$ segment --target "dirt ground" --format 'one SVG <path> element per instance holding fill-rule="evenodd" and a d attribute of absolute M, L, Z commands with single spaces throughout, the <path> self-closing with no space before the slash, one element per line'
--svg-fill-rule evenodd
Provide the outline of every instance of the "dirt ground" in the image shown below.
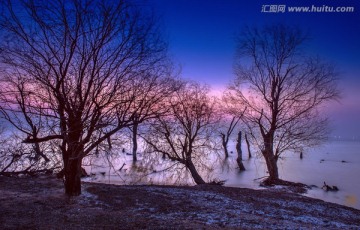
<path fill-rule="evenodd" d="M 83 183 L 83 193 L 78 197 L 68 197 L 64 195 L 62 181 L 51 176 L 23 178 L 12 178 L 0 176 L 0 229 L 161 229 L 254 229 L 258 228 L 273 229 L 360 229 L 360 210 L 355 209 L 310 198 L 291 192 L 284 188 L 257 190 L 224 187 L 216 185 L 191 186 L 187 187 L 163 186 L 122 186 L 88 183 Z"/>

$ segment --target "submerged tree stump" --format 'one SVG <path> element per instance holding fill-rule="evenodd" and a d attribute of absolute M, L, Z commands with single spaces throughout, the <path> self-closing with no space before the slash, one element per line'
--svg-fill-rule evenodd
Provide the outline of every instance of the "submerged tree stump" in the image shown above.
<path fill-rule="evenodd" d="M 322 188 L 322 189 L 326 191 L 339 191 L 339 190 L 337 186 L 331 186 L 327 185 L 325 181 L 324 180 L 324 184 Z"/>
<path fill-rule="evenodd" d="M 139 118 L 137 114 L 135 114 L 133 122 L 134 122 L 132 129 L 132 143 L 133 141 L 132 152 L 133 162 L 136 162 L 137 160 L 137 152 L 138 144 L 137 140 L 138 128 L 140 121 L 139 123 Z"/>
<path fill-rule="evenodd" d="M 222 145 L 224 150 L 225 158 L 228 158 L 229 156 L 227 145 L 228 144 L 229 136 L 225 135 L 224 133 L 220 133 L 220 134 L 222 141 Z"/>
<path fill-rule="evenodd" d="M 250 148 L 250 142 L 249 142 L 247 134 L 245 132 L 245 140 L 247 145 L 248 155 L 249 160 L 252 156 Z"/>
<path fill-rule="evenodd" d="M 236 144 L 236 148 L 238 155 L 236 160 L 239 167 L 239 170 L 244 172 L 245 168 L 242 161 L 242 157 L 241 140 L 242 133 L 243 132 L 239 131 L 237 140 Z"/>

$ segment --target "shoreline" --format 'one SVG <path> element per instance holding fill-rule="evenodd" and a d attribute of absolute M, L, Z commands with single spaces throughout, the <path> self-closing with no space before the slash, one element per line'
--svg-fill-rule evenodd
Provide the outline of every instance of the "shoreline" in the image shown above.
<path fill-rule="evenodd" d="M 140 185 L 116 185 L 84 182 L 82 195 L 75 197 L 67 197 L 64 193 L 62 181 L 50 176 L 12 178 L 0 176 L 0 196 L 1 202 L 0 225 L 2 229 L 27 228 L 45 229 L 49 228 L 58 229 L 96 229 L 100 228 L 115 229 L 131 229 L 135 228 L 156 229 L 197 229 L 201 228 L 212 229 L 227 228 L 225 229 L 242 228 L 248 229 L 257 228 L 277 229 L 282 228 L 331 228 L 354 229 L 360 227 L 360 210 L 320 200 L 289 192 L 283 189 L 267 189 L 257 190 L 242 188 L 226 187 L 215 185 L 179 186 Z"/>

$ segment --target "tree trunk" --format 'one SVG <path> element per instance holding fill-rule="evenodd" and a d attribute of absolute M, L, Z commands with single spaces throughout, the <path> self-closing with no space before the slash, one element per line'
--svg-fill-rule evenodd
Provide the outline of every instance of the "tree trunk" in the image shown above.
<path fill-rule="evenodd" d="M 229 156 L 228 150 L 227 147 L 228 142 L 227 142 L 225 134 L 221 133 L 220 136 L 221 134 L 222 141 L 222 145 L 224 150 L 225 158 L 228 158 Z"/>
<path fill-rule="evenodd" d="M 245 140 L 247 145 L 248 155 L 249 160 L 251 157 L 252 157 L 250 147 L 250 142 L 249 142 L 247 134 L 245 132 Z"/>
<path fill-rule="evenodd" d="M 191 159 L 186 161 L 186 166 L 187 168 L 190 172 L 196 184 L 204 184 L 207 182 L 205 182 L 197 171 L 195 166 L 191 160 Z"/>
<path fill-rule="evenodd" d="M 132 154 L 133 158 L 133 162 L 136 162 L 137 160 L 137 136 L 138 126 L 138 122 L 135 122 L 133 126 L 133 132 L 132 137 L 133 145 Z"/>
<path fill-rule="evenodd" d="M 82 155 L 84 151 L 84 145 L 80 143 L 81 138 L 83 129 L 83 125 L 81 121 L 80 113 L 76 113 L 76 116 L 69 116 L 69 122 L 68 120 L 69 127 L 68 132 L 68 136 L 66 141 L 68 146 L 67 150 L 63 149 L 64 171 L 64 176 L 65 194 L 69 196 L 77 196 L 81 194 L 81 185 L 82 165 L 82 161 L 83 157 Z"/>
<path fill-rule="evenodd" d="M 278 156 L 275 155 L 273 151 L 273 140 L 274 132 L 269 132 L 268 134 L 264 135 L 263 134 L 264 148 L 262 151 L 263 156 L 265 159 L 269 176 L 263 183 L 265 185 L 269 185 L 276 184 L 280 181 L 279 178 L 278 169 L 277 164 Z"/>
<path fill-rule="evenodd" d="M 242 156 L 241 141 L 241 137 L 242 133 L 243 132 L 239 131 L 236 145 L 236 149 L 238 154 L 238 156 L 236 160 L 239 167 L 240 172 L 245 170 L 245 168 L 242 161 Z"/>
<path fill-rule="evenodd" d="M 277 164 L 277 160 L 276 156 L 273 155 L 271 151 L 264 151 L 263 153 L 266 163 L 269 175 L 269 176 L 266 181 L 270 184 L 276 184 L 279 179 L 278 169 Z"/>
<path fill-rule="evenodd" d="M 64 163 L 65 165 L 64 169 L 65 169 L 64 175 L 65 179 L 64 180 L 65 190 L 65 194 L 69 196 L 77 196 L 81 194 L 81 179 L 82 169 L 81 167 L 82 163 L 82 159 L 78 158 L 71 159 L 69 158 L 66 163 L 65 161 Z"/>

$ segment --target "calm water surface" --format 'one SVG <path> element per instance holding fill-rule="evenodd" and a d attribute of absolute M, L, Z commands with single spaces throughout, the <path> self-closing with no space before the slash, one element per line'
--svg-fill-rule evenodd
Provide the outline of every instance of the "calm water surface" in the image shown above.
<path fill-rule="evenodd" d="M 303 159 L 299 159 L 299 155 L 291 154 L 285 154 L 279 162 L 279 174 L 282 179 L 315 186 L 307 192 L 307 196 L 360 209 L 360 185 L 359 181 L 360 173 L 360 142 L 342 141 L 332 141 L 320 147 L 309 150 L 304 153 Z M 162 169 L 172 166 L 173 162 L 161 162 L 155 163 L 139 154 L 139 161 L 135 166 L 131 161 L 131 156 L 124 154 L 122 157 L 117 157 L 115 161 L 112 158 L 112 164 L 109 168 L 104 162 L 104 158 L 92 159 L 92 165 L 85 168 L 94 175 L 89 180 L 99 182 L 118 184 L 147 184 L 151 183 L 160 184 L 193 184 L 189 175 L 180 176 L 184 174 L 181 170 L 169 172 L 159 173 Z M 209 177 L 226 180 L 225 186 L 250 188 L 259 189 L 259 183 L 261 179 L 267 175 L 265 163 L 260 156 L 254 156 L 250 159 L 247 158 L 247 152 L 245 146 L 243 146 L 245 171 L 240 173 L 236 170 L 235 154 L 232 154 L 228 160 L 224 162 L 218 162 Z M 325 191 L 321 188 L 324 182 L 332 186 L 336 186 L 340 189 L 337 192 Z M 235 153 L 235 146 L 230 144 L 229 149 Z M 121 171 L 117 170 L 125 163 Z M 174 176 L 170 177 L 170 173 Z"/>

